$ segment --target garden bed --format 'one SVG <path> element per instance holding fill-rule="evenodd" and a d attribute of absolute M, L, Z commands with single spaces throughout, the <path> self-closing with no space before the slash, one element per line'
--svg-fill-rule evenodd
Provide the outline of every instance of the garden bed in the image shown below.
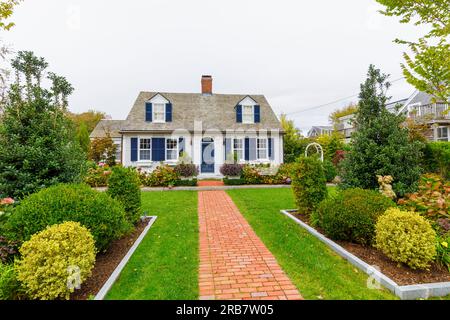
<path fill-rule="evenodd" d="M 354 255 L 371 265 L 379 267 L 381 272 L 383 273 L 400 285 L 409 285 L 426 283 L 445 282 L 450 281 L 450 273 L 447 269 L 440 266 L 435 263 L 431 265 L 430 270 L 414 270 L 402 264 L 392 261 L 381 252 L 373 247 L 344 241 L 338 241 L 334 240 L 335 242 Z M 308 216 L 300 214 L 296 212 L 289 212 L 297 218 L 312 227 L 310 223 Z M 323 231 L 318 227 L 313 227 L 315 229 L 323 235 L 325 235 Z"/>
<path fill-rule="evenodd" d="M 330 247 L 334 251 L 342 257 L 375 279 L 402 299 L 408 299 L 427 298 L 435 296 L 442 296 L 450 294 L 450 274 L 447 269 L 441 267 L 434 263 L 428 271 L 424 270 L 414 270 L 404 265 L 398 264 L 390 260 L 380 252 L 374 248 L 344 241 L 333 241 L 326 237 L 320 228 L 312 227 L 310 224 L 309 218 L 302 214 L 298 214 L 296 210 L 281 210 L 282 213 L 297 222 L 297 223 Z"/>
<path fill-rule="evenodd" d="M 80 289 L 75 291 L 71 296 L 71 300 L 86 300 L 94 297 L 98 293 L 133 245 L 145 229 L 148 224 L 152 221 L 150 218 L 145 220 L 139 220 L 133 232 L 129 235 L 117 240 L 113 241 L 105 253 L 99 253 L 96 257 L 96 262 L 91 276 L 82 284 Z"/>

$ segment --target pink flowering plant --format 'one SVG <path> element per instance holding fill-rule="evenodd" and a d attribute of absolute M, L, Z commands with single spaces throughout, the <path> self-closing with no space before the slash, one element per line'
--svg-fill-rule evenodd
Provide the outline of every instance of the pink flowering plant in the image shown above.
<path fill-rule="evenodd" d="M 11 210 L 15 202 L 14 199 L 10 198 L 3 198 L 1 199 L 0 200 L 0 227 L 7 219 L 11 214 Z"/>

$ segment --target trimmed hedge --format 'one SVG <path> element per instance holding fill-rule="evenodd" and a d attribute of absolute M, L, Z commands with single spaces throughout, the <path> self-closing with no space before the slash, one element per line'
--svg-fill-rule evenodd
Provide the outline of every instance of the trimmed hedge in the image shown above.
<path fill-rule="evenodd" d="M 140 180 L 137 171 L 133 168 L 126 168 L 119 166 L 113 167 L 112 173 L 109 179 L 107 192 L 112 198 L 121 202 L 125 210 L 127 220 L 131 223 L 135 223 L 141 218 L 141 199 Z"/>
<path fill-rule="evenodd" d="M 342 240 L 356 242 L 364 245 L 368 245 L 372 243 L 375 235 L 375 227 L 378 217 L 382 215 L 388 208 L 396 206 L 393 201 L 376 191 L 356 188 L 357 189 L 348 189 L 338 193 L 335 197 L 323 200 L 312 216 L 313 223 L 321 227 L 324 231 L 326 235 L 335 240 Z"/>
<path fill-rule="evenodd" d="M 29 240 L 33 234 L 43 230 L 48 226 L 61 223 L 67 221 L 74 221 L 79 222 L 84 226 L 88 228 L 94 237 L 96 246 L 99 251 L 106 249 L 110 242 L 120 237 L 131 230 L 131 225 L 126 219 L 124 208 L 120 202 L 111 198 L 108 194 L 100 192 L 94 190 L 86 184 L 60 184 L 42 190 L 25 198 L 15 209 L 5 226 L 5 230 L 9 239 L 23 242 Z"/>
<path fill-rule="evenodd" d="M 322 163 L 317 157 L 299 157 L 292 173 L 292 188 L 298 211 L 303 214 L 311 214 L 321 201 L 327 197 L 328 191 L 326 185 L 326 180 L 323 168 Z"/>
<path fill-rule="evenodd" d="M 197 186 L 197 179 L 193 179 L 189 180 L 177 180 L 174 182 L 174 186 Z"/>
<path fill-rule="evenodd" d="M 232 179 L 224 178 L 223 181 L 225 185 L 245 185 L 247 184 L 245 180 L 246 179 L 239 178 L 241 179 Z"/>

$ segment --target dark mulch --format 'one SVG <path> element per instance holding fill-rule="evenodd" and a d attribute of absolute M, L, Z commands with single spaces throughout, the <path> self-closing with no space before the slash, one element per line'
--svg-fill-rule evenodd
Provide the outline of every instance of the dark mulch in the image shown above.
<path fill-rule="evenodd" d="M 430 270 L 414 270 L 403 264 L 399 264 L 391 260 L 380 251 L 370 246 L 365 246 L 345 241 L 334 241 L 356 256 L 370 265 L 379 267 L 381 272 L 393 280 L 400 285 L 408 285 L 424 283 L 445 282 L 450 281 L 450 273 L 446 268 L 442 267 L 435 263 L 431 265 Z M 309 217 L 298 213 L 293 213 L 297 218 L 310 225 Z M 325 233 L 319 227 L 314 227 L 316 230 L 325 235 Z"/>
<path fill-rule="evenodd" d="M 91 277 L 82 284 L 80 289 L 75 291 L 71 296 L 71 300 L 85 300 L 90 298 L 90 296 L 95 296 L 113 272 L 120 262 L 148 224 L 149 220 L 141 221 L 135 226 L 135 230 L 129 235 L 117 240 L 113 241 L 107 251 L 103 253 L 99 253 L 96 258 L 96 262 Z"/>

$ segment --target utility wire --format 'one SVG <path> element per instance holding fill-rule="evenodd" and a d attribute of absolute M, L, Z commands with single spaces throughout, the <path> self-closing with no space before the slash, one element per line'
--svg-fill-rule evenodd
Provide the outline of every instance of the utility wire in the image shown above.
<path fill-rule="evenodd" d="M 357 97 L 360 94 L 355 94 L 350 96 L 342 98 L 341 98 L 337 100 L 323 104 L 305 108 L 300 110 L 295 111 L 288 113 L 285 114 L 287 115 L 291 115 L 308 111 L 325 107 L 342 101 L 345 101 L 351 98 Z M 391 84 L 401 80 L 405 78 L 403 77 L 390 81 Z"/>

